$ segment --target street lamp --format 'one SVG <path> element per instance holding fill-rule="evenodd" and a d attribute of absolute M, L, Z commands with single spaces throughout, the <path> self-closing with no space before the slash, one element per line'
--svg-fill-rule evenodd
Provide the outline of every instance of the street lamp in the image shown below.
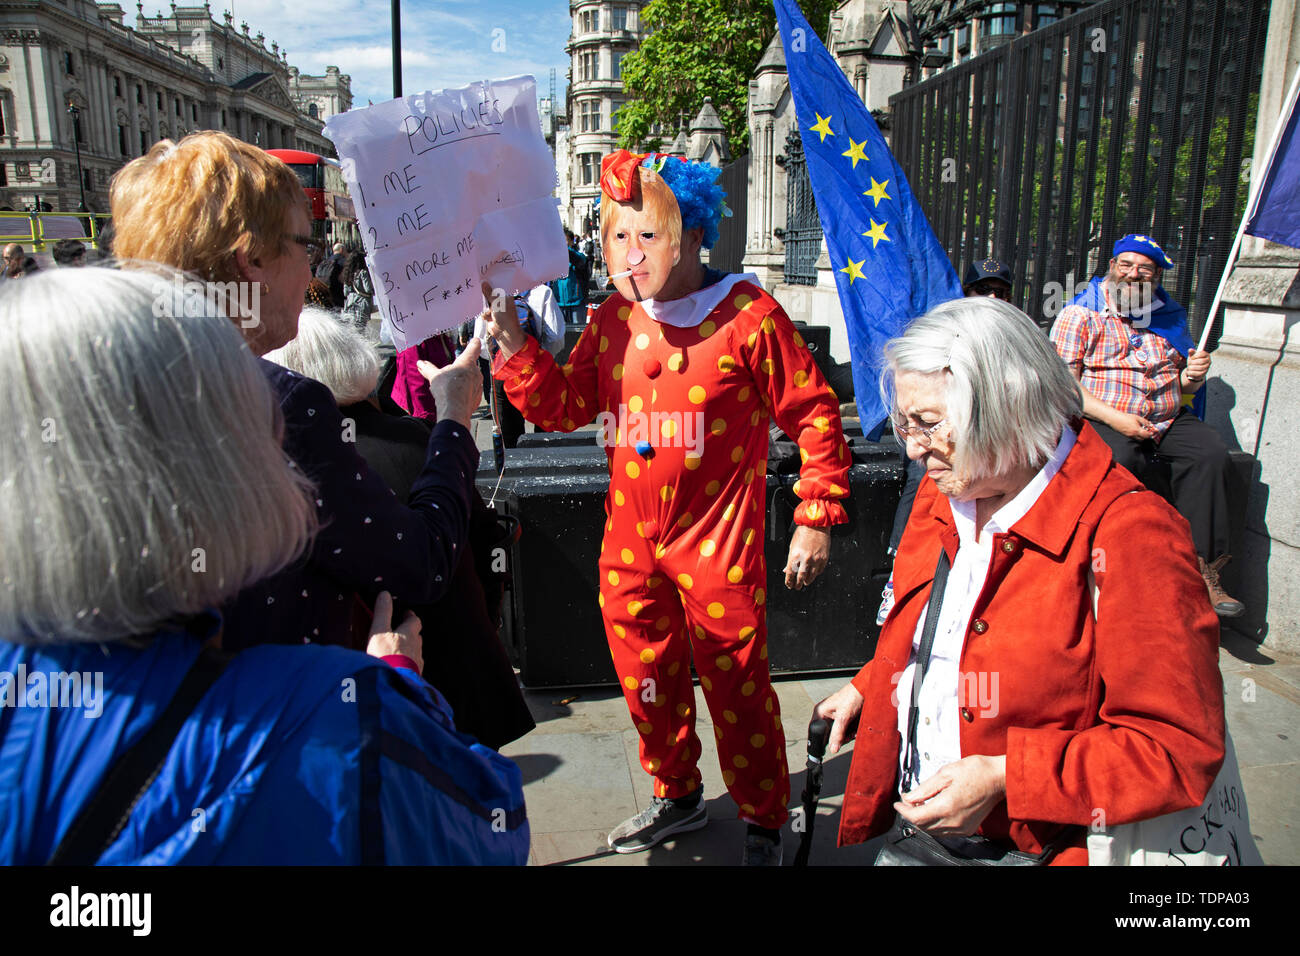
<path fill-rule="evenodd" d="M 84 213 L 88 211 L 84 190 L 84 174 L 82 169 L 77 132 L 80 111 L 73 101 L 69 100 L 66 111 L 73 117 L 73 134 L 74 146 L 78 176 L 78 183 L 80 198 L 80 203 L 78 211 Z"/>
<path fill-rule="evenodd" d="M 400 0 L 391 0 L 392 65 L 393 71 L 393 95 L 395 99 L 402 97 L 401 53 L 400 8 Z"/>

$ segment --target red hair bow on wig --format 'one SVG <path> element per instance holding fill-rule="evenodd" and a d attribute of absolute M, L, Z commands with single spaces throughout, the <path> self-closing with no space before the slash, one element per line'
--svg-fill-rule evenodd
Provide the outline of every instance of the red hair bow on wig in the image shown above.
<path fill-rule="evenodd" d="M 600 185 L 603 192 L 613 200 L 619 202 L 633 201 L 639 180 L 636 171 L 647 158 L 652 156 L 658 159 L 668 159 L 668 154 L 657 153 L 635 154 L 623 148 L 603 157 L 601 170 Z"/>

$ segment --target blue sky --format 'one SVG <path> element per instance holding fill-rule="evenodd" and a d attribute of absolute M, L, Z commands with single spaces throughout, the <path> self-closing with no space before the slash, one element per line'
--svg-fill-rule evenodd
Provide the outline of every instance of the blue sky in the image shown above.
<path fill-rule="evenodd" d="M 572 24 L 566 0 L 401 0 L 404 93 L 458 86 L 475 81 L 531 73 L 537 78 L 539 96 L 547 95 L 550 67 L 557 69 L 557 95 L 562 103 L 568 58 L 564 50 Z M 322 74 L 327 63 L 351 75 L 355 107 L 392 98 L 390 4 L 384 0 L 210 0 L 214 19 L 221 24 L 225 9 L 233 11 L 235 26 L 247 19 L 251 34 L 265 33 L 267 48 L 274 39 L 288 54 L 288 62 L 306 73 Z M 145 2 L 145 15 L 170 14 L 170 4 Z M 134 25 L 134 4 L 124 0 L 128 25 Z"/>

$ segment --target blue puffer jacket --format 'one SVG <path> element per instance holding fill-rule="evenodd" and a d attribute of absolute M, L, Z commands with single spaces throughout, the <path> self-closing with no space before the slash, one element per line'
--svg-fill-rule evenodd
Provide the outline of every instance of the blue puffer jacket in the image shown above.
<path fill-rule="evenodd" d="M 236 656 L 197 705 L 121 834 L 98 860 L 102 864 L 524 864 L 530 841 L 519 771 L 513 763 L 456 732 L 443 698 L 415 675 L 363 654 L 333 647 L 267 646 L 252 647 Z M 0 864 L 40 864 L 49 859 L 65 832 L 112 765 L 163 712 L 200 650 L 200 641 L 184 631 L 161 632 L 145 650 L 115 645 L 65 645 L 43 649 L 0 642 Z"/>

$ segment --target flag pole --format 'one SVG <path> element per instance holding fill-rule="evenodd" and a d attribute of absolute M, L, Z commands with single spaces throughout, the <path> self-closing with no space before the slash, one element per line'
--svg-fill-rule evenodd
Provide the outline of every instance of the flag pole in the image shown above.
<path fill-rule="evenodd" d="M 1205 350 L 1216 313 L 1240 249 L 1246 225 L 1252 216 L 1259 199 L 1262 183 L 1266 181 L 1271 170 L 1282 133 L 1292 114 L 1300 87 L 1300 66 L 1297 66 L 1272 136 L 1263 168 L 1257 177 L 1252 170 L 1249 201 L 1235 236 L 1224 271 L 1208 312 L 1197 349 L 1199 353 Z"/>

